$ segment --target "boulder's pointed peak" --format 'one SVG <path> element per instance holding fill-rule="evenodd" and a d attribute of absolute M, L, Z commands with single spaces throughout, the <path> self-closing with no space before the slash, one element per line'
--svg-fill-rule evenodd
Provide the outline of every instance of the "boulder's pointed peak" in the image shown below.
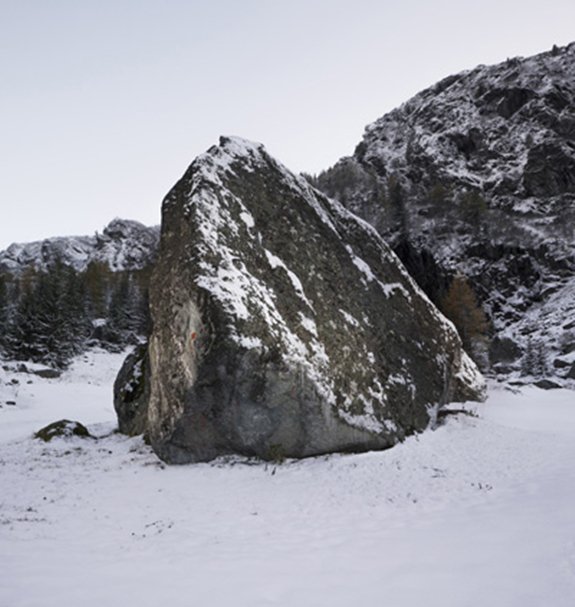
<path fill-rule="evenodd" d="M 254 167 L 261 166 L 267 160 L 269 161 L 270 157 L 262 144 L 238 137 L 234 136 L 221 136 L 218 144 L 211 147 L 204 153 L 197 157 L 192 166 L 195 170 L 199 170 L 207 177 L 217 180 L 219 174 L 233 171 L 232 165 L 239 163 L 244 167 Z"/>
<path fill-rule="evenodd" d="M 185 190 L 191 193 L 190 202 L 196 198 L 203 199 L 206 186 L 215 186 L 221 192 L 233 189 L 229 182 L 230 178 L 240 178 L 245 181 L 246 176 L 258 174 L 265 172 L 269 175 L 273 174 L 280 178 L 288 187 L 295 189 L 315 207 L 315 196 L 310 185 L 304 178 L 293 173 L 269 153 L 263 144 L 235 136 L 221 136 L 218 144 L 211 147 L 204 153 L 196 157 L 181 180 Z M 169 206 L 176 203 L 178 199 L 173 190 L 166 197 L 163 204 Z M 346 212 L 341 208 L 341 212 Z"/>
<path fill-rule="evenodd" d="M 263 144 L 236 136 L 220 136 L 219 141 L 219 145 L 214 147 L 229 156 L 234 157 L 256 156 L 265 153 L 267 153 Z"/>

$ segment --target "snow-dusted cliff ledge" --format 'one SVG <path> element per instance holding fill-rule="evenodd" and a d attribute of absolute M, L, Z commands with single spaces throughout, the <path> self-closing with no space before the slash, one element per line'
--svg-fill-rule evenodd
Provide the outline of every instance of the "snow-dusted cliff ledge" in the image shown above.
<path fill-rule="evenodd" d="M 0 252 L 0 270 L 18 275 L 27 268 L 43 271 L 47 269 L 57 260 L 79 271 L 84 271 L 91 262 L 105 263 L 112 271 L 138 270 L 150 265 L 156 257 L 159 238 L 159 226 L 148 227 L 136 221 L 119 219 L 114 219 L 104 229 L 102 233 L 88 236 L 55 237 L 29 243 L 14 243 L 5 250 Z"/>

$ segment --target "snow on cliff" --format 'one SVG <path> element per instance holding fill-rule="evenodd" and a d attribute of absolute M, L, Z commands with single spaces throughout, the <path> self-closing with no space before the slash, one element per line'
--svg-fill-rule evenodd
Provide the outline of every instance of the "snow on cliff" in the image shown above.
<path fill-rule="evenodd" d="M 5 250 L 0 252 L 0 269 L 17 275 L 27 268 L 31 267 L 37 270 L 45 270 L 57 260 L 79 271 L 85 270 L 90 262 L 106 263 L 112 271 L 137 270 L 149 265 L 156 257 L 159 238 L 159 226 L 148 227 L 138 222 L 130 220 L 114 219 L 104 229 L 102 233 L 89 236 L 56 237 L 24 244 L 16 243 L 11 245 Z"/>
<path fill-rule="evenodd" d="M 575 314 L 570 297 L 575 287 L 575 43 L 531 57 L 510 59 L 498 65 L 482 66 L 445 78 L 369 125 L 353 156 L 342 160 L 319 178 L 320 187 L 375 226 L 394 247 L 410 271 L 437 303 L 444 295 L 450 280 L 457 272 L 465 275 L 479 297 L 492 323 L 492 336 L 512 339 L 516 346 L 513 356 L 499 351 L 492 360 L 500 372 L 517 372 L 524 363 L 529 341 L 541 344 L 548 351 L 547 370 L 561 380 L 566 378 L 559 355 L 568 354 L 575 346 Z"/>

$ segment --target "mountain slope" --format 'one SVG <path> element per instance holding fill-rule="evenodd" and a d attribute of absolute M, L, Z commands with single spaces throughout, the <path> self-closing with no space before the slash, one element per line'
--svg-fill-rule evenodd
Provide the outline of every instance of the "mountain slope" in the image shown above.
<path fill-rule="evenodd" d="M 94 342 L 114 349 L 136 341 L 148 331 L 147 290 L 151 268 L 156 258 L 159 238 L 159 226 L 149 228 L 137 222 L 115 219 L 99 235 L 79 237 L 59 237 L 26 244 L 13 244 L 0 254 L 0 353 L 7 358 L 29 360 L 64 367 L 73 355 Z"/>
<path fill-rule="evenodd" d="M 492 361 L 500 371 L 519 371 L 531 343 L 543 344 L 547 353 L 543 371 L 563 375 L 569 355 L 575 349 L 573 292 L 575 285 L 575 44 L 525 59 L 513 59 L 494 66 L 483 66 L 446 78 L 367 127 L 363 139 L 352 155 L 318 177 L 315 184 L 371 223 L 389 240 L 412 274 L 436 302 L 440 304 L 453 277 L 460 272 L 468 278 L 490 317 L 494 338 Z M 553 294 L 553 311 L 546 303 Z"/>

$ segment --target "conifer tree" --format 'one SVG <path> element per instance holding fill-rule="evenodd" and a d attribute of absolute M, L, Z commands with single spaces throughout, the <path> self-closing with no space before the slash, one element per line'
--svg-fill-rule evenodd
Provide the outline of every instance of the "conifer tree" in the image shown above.
<path fill-rule="evenodd" d="M 111 295 L 108 316 L 110 329 L 119 343 L 133 343 L 138 335 L 147 334 L 148 314 L 147 287 L 142 286 L 141 281 L 131 273 L 125 272 L 120 275 L 114 290 Z"/>
<path fill-rule="evenodd" d="M 36 276 L 34 283 L 29 279 L 22 285 L 21 294 L 8 330 L 6 349 L 12 358 L 27 359 L 60 367 L 66 366 L 73 355 L 78 352 L 87 336 L 86 328 L 88 321 L 85 313 L 83 288 L 76 271 L 57 261 L 50 270 Z"/>
<path fill-rule="evenodd" d="M 441 309 L 445 316 L 453 322 L 461 338 L 464 349 L 479 363 L 481 364 L 486 345 L 488 325 L 487 318 L 465 276 L 460 274 L 455 277 L 441 303 Z"/>
<path fill-rule="evenodd" d="M 478 233 L 482 230 L 488 207 L 486 202 L 482 195 L 474 189 L 463 194 L 461 198 L 461 207 L 463 220 L 475 228 Z"/>
<path fill-rule="evenodd" d="M 393 174 L 388 181 L 388 199 L 392 221 L 403 237 L 407 238 L 409 230 L 408 219 L 408 212 L 406 207 L 403 189 L 399 180 Z"/>
<path fill-rule="evenodd" d="M 110 289 L 111 273 L 107 263 L 95 261 L 91 261 L 84 273 L 83 277 L 86 293 L 86 303 L 89 315 L 93 318 L 103 318 L 107 315 L 108 299 L 108 294 Z"/>
<path fill-rule="evenodd" d="M 538 377 L 545 376 L 548 372 L 548 364 L 544 342 L 541 340 L 535 340 L 530 336 L 527 341 L 525 352 L 522 359 L 521 370 L 522 375 L 526 375 Z"/>
<path fill-rule="evenodd" d="M 0 274 L 0 352 L 4 351 L 8 324 L 9 309 L 7 285 L 5 277 Z"/>

